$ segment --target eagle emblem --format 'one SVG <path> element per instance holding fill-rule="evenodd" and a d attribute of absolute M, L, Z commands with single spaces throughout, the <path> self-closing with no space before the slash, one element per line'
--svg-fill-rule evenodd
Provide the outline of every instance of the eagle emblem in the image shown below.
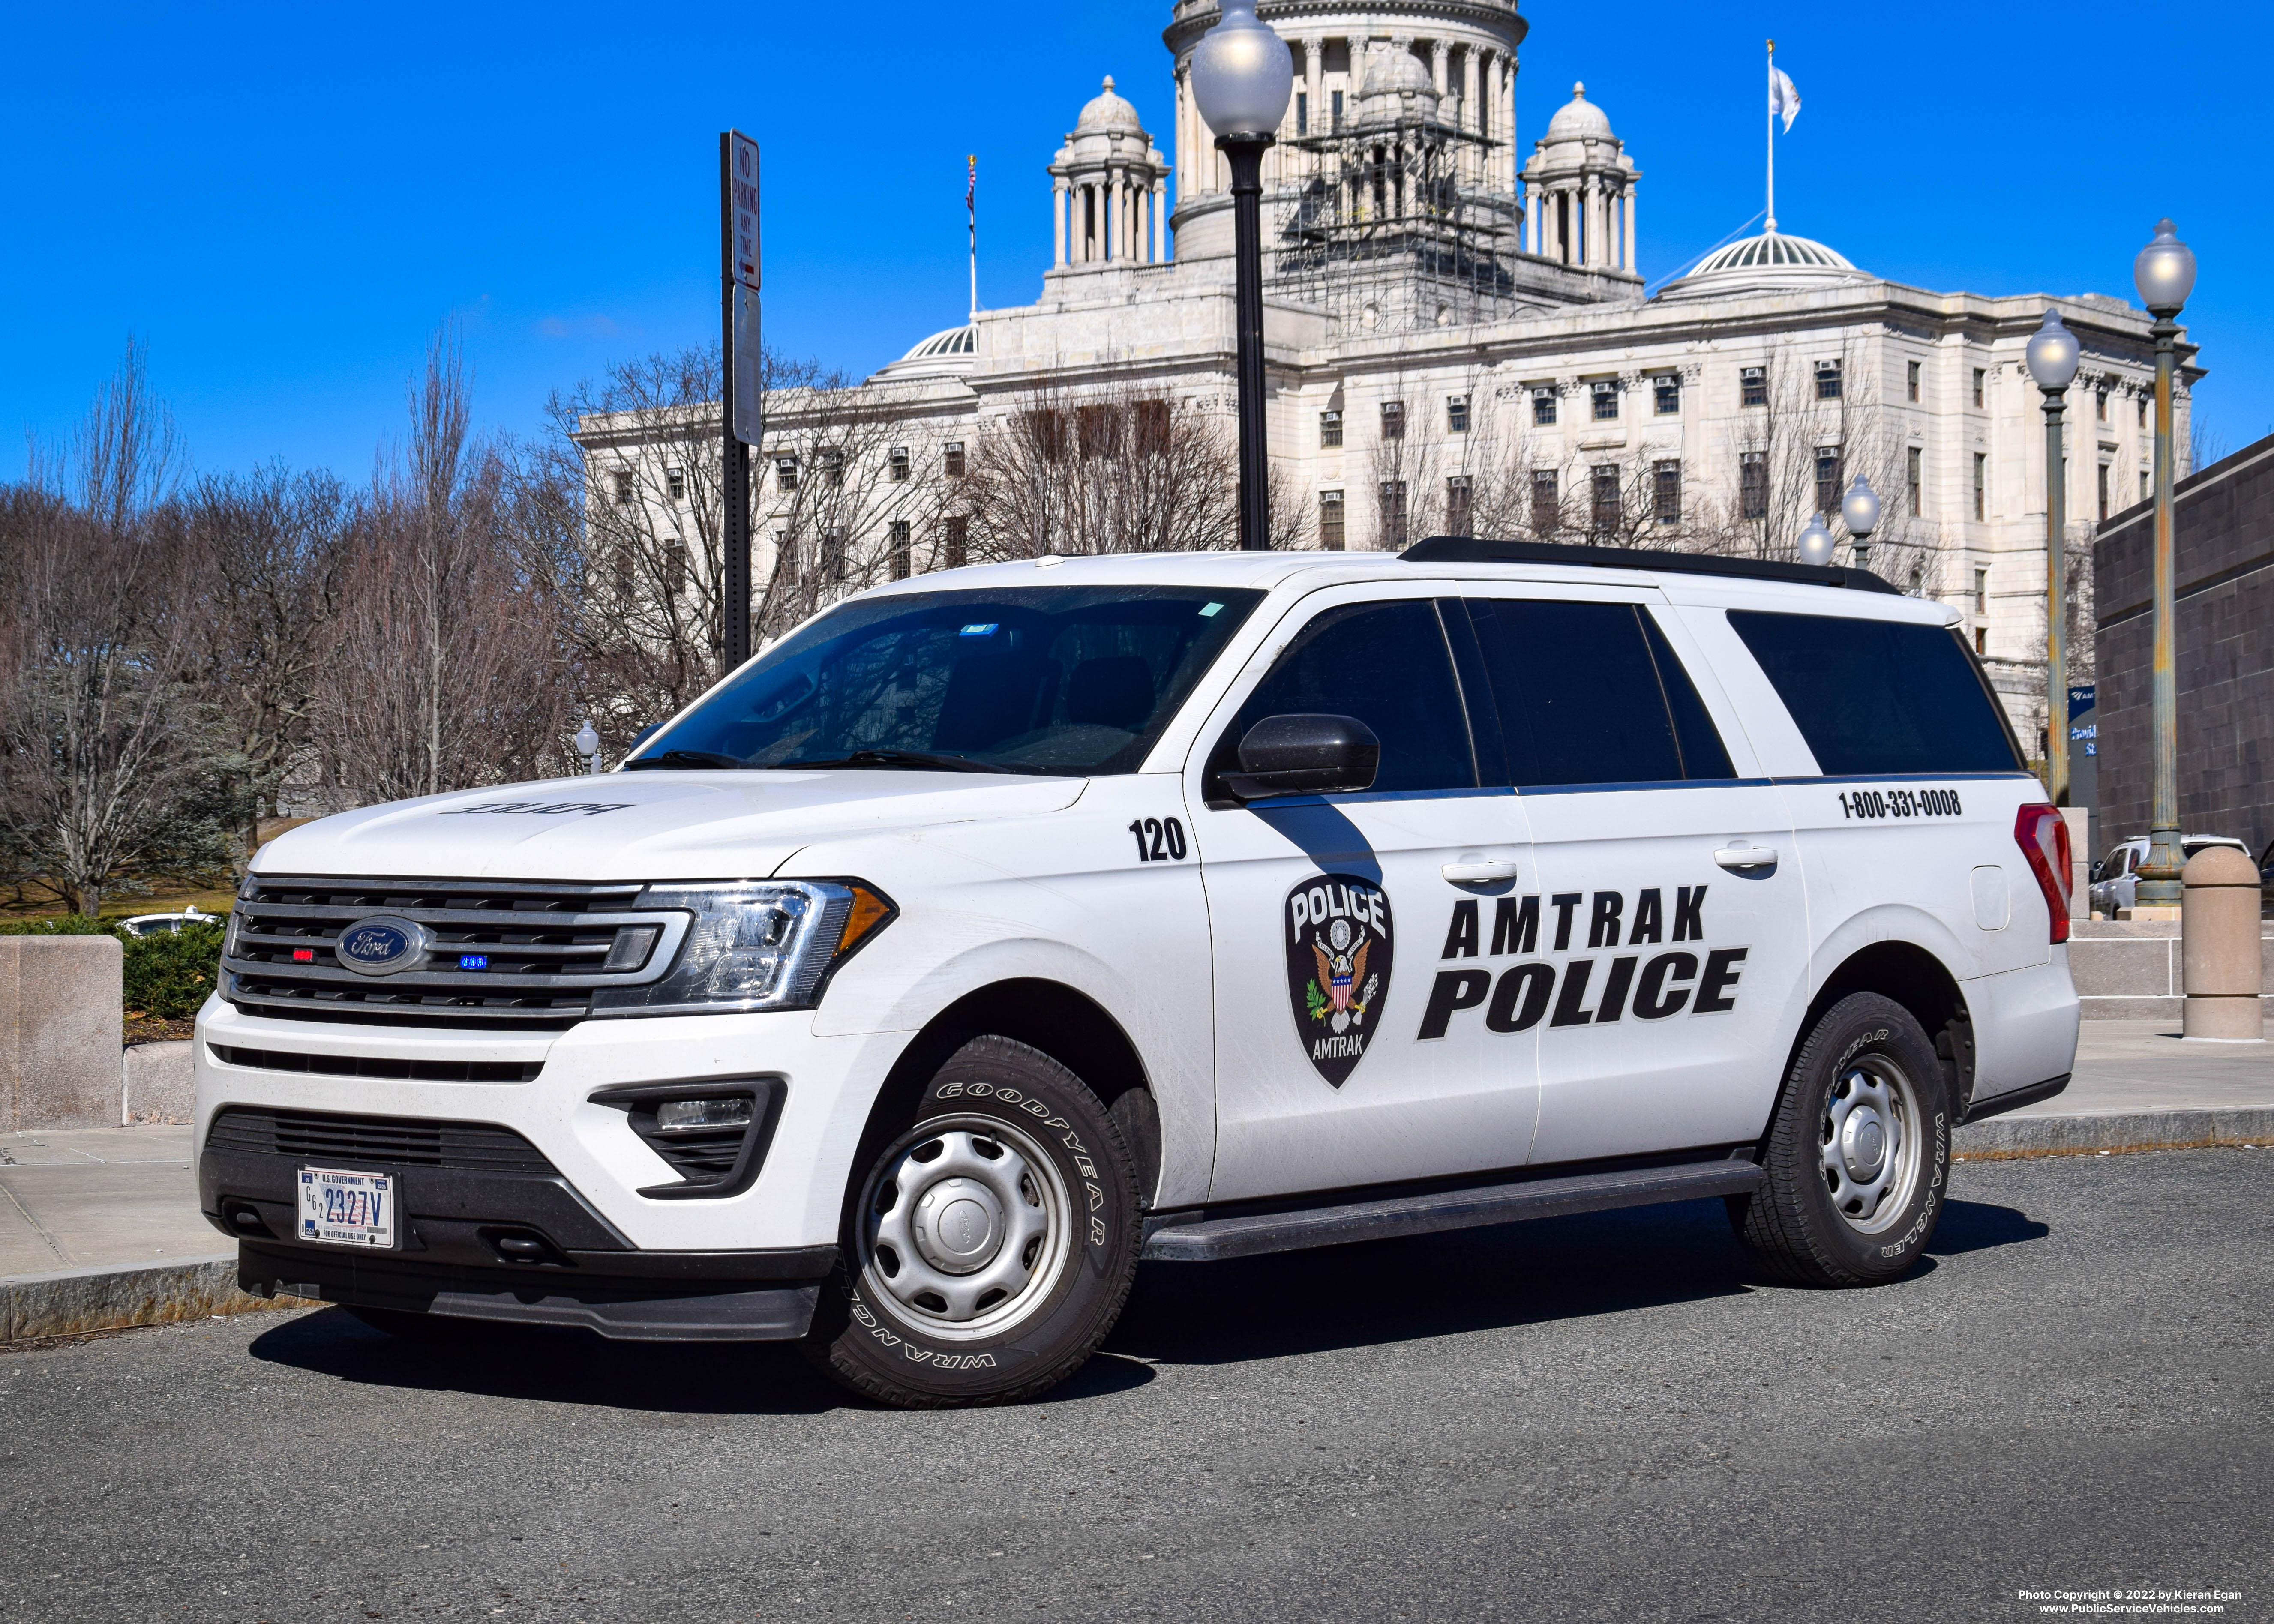
<path fill-rule="evenodd" d="M 1285 899 L 1289 987 L 1299 1038 L 1314 1066 L 1329 1085 L 1339 1088 L 1363 1057 L 1389 983 L 1394 931 L 1389 898 L 1376 883 L 1352 875 L 1314 876 L 1296 885 Z"/>

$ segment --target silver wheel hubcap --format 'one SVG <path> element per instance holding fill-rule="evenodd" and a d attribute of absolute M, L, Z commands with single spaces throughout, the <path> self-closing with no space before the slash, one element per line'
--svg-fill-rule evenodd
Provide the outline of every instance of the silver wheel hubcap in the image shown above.
<path fill-rule="evenodd" d="M 992 1335 L 1025 1316 L 1053 1287 L 1065 1263 L 1068 1205 L 1063 1183 L 1041 1147 L 1013 1128 L 967 1122 L 920 1132 L 916 1139 L 891 1161 L 870 1192 L 863 1285 L 889 1299 L 931 1334 L 955 1340 Z"/>
<path fill-rule="evenodd" d="M 1833 1205 L 1853 1229 L 1870 1233 L 1886 1227 L 1908 1207 L 1920 1173 L 1923 1138 L 1918 1126 L 1918 1105 L 1908 1077 L 1885 1056 L 1865 1056 L 1842 1071 L 1827 1099 L 1821 1134 L 1821 1165 Z"/>

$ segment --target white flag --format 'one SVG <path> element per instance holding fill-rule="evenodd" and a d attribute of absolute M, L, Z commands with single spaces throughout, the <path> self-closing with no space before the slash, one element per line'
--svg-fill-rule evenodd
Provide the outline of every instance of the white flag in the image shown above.
<path fill-rule="evenodd" d="M 1772 67 L 1770 71 L 1769 110 L 1772 116 L 1781 115 L 1784 128 L 1788 132 L 1801 107 L 1801 100 L 1791 79 L 1782 71 Z"/>

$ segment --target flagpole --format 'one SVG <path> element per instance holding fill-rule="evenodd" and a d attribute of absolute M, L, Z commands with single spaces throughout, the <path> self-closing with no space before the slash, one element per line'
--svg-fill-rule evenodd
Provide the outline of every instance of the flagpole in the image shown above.
<path fill-rule="evenodd" d="M 1773 235 L 1776 229 L 1774 209 L 1774 139 L 1776 118 L 1775 71 L 1773 65 L 1773 39 L 1767 40 L 1768 79 L 1767 116 L 1767 136 L 1766 230 Z"/>
<path fill-rule="evenodd" d="M 967 202 L 969 219 L 970 304 L 970 313 L 975 321 L 978 312 L 976 287 L 975 204 L 975 154 L 968 158 L 968 183 Z"/>

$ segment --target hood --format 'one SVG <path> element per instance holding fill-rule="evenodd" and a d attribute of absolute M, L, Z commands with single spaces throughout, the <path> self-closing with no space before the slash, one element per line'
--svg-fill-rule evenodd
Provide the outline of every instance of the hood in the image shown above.
<path fill-rule="evenodd" d="M 819 839 L 889 830 L 1050 813 L 1073 804 L 1087 779 L 891 771 L 724 771 L 713 772 L 617 772 L 420 798 L 335 815 L 295 829 L 261 847 L 252 866 L 254 873 L 576 881 L 734 879 L 771 876 L 799 848 Z"/>

